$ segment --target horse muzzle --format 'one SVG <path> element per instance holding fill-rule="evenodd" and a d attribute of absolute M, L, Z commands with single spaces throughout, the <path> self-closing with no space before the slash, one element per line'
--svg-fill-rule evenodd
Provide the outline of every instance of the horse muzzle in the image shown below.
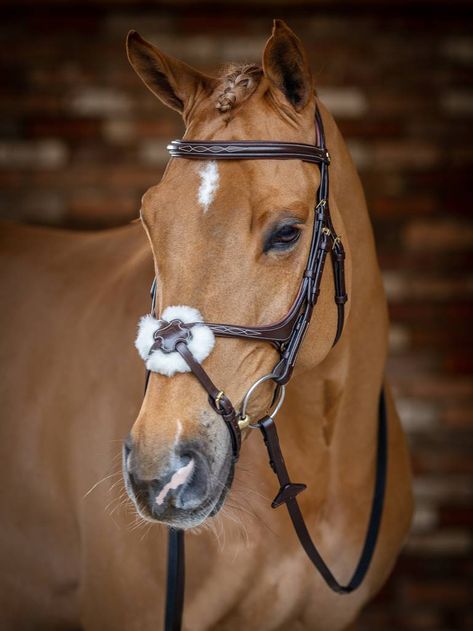
<path fill-rule="evenodd" d="M 165 462 L 154 465 L 140 458 L 138 449 L 129 436 L 123 446 L 123 472 L 126 489 L 138 512 L 145 520 L 160 522 L 172 527 L 185 529 L 198 526 L 208 517 L 216 513 L 223 503 L 233 476 L 233 466 L 231 457 L 226 457 L 219 472 L 212 471 L 212 458 L 195 444 L 182 444 L 172 451 Z"/>

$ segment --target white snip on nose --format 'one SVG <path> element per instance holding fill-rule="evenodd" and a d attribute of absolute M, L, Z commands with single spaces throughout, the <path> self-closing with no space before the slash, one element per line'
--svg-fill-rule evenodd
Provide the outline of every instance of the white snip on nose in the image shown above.
<path fill-rule="evenodd" d="M 200 169 L 199 174 L 201 180 L 198 192 L 198 200 L 203 208 L 205 214 L 208 210 L 214 199 L 219 186 L 219 175 L 217 161 L 208 162 Z"/>

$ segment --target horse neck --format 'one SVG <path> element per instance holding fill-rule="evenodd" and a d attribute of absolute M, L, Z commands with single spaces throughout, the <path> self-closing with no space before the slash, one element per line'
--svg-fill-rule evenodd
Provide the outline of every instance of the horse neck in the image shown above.
<path fill-rule="evenodd" d="M 386 303 L 376 256 L 373 236 L 361 184 L 343 140 L 331 116 L 323 110 L 328 146 L 332 159 L 330 170 L 331 195 L 343 219 L 345 233 L 343 237 L 350 250 L 352 275 L 349 313 L 341 339 L 329 353 L 325 360 L 311 370 L 302 374 L 296 372 L 288 390 L 286 411 L 279 424 L 282 444 L 292 444 L 294 453 L 301 455 L 291 465 L 296 481 L 313 482 L 310 486 L 317 491 L 319 501 L 339 497 L 355 486 L 371 494 L 372 485 L 366 481 L 373 475 L 377 429 L 377 409 L 380 390 L 382 386 L 387 343 L 387 324 Z"/>

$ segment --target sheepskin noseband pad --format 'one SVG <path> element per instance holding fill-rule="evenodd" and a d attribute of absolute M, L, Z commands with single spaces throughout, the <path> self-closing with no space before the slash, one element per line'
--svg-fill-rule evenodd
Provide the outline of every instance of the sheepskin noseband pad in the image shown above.
<path fill-rule="evenodd" d="M 215 343 L 215 336 L 209 327 L 202 323 L 202 316 L 197 309 L 183 305 L 166 307 L 159 320 L 150 314 L 142 317 L 139 323 L 135 345 L 148 370 L 171 377 L 178 372 L 190 372 L 190 368 L 187 363 L 175 348 L 176 343 L 182 341 L 186 343 L 195 360 L 201 363 L 211 352 Z M 191 323 L 190 327 L 183 326 Z"/>

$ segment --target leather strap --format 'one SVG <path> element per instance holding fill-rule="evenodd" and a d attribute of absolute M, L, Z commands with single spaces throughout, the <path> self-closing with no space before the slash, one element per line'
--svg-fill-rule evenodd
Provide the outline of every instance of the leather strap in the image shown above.
<path fill-rule="evenodd" d="M 221 160 L 260 159 L 296 159 L 317 164 L 324 162 L 328 164 L 330 160 L 329 154 L 325 148 L 303 143 L 277 142 L 263 140 L 259 141 L 232 141 L 228 142 L 210 141 L 174 140 L 167 147 L 171 156 L 192 159 L 217 159 Z"/>
<path fill-rule="evenodd" d="M 207 392 L 209 396 L 209 402 L 211 406 L 222 418 L 226 424 L 230 434 L 232 445 L 233 459 L 235 463 L 238 460 L 241 443 L 241 433 L 237 419 L 237 414 L 232 404 L 228 398 L 223 392 L 218 390 L 202 366 L 193 356 L 187 345 L 183 342 L 180 342 L 176 345 L 176 349 L 187 363 L 196 377 Z"/>
<path fill-rule="evenodd" d="M 182 623 L 185 581 L 185 546 L 184 531 L 168 528 L 168 546 L 167 579 L 166 604 L 165 612 L 164 631 L 180 631 Z"/>
<path fill-rule="evenodd" d="M 387 462 L 387 422 L 384 389 L 382 389 L 379 397 L 377 451 L 375 481 L 370 518 L 364 543 L 359 560 L 350 581 L 345 585 L 340 584 L 329 569 L 313 542 L 302 515 L 296 496 L 307 487 L 303 484 L 294 484 L 290 480 L 281 450 L 274 420 L 268 416 L 261 420 L 259 424 L 267 450 L 271 467 L 277 476 L 281 488 L 272 503 L 272 508 L 276 508 L 285 503 L 298 538 L 308 557 L 332 590 L 340 594 L 348 594 L 355 590 L 362 582 L 369 568 L 376 545 L 383 509 L 386 482 Z"/>
<path fill-rule="evenodd" d="M 344 268 L 345 252 L 342 244 L 340 240 L 335 239 L 332 250 L 332 262 L 335 292 L 335 296 L 334 297 L 337 308 L 338 315 L 337 320 L 337 329 L 333 345 L 335 345 L 342 334 L 344 321 L 344 306 L 348 299 L 345 286 L 345 277 Z"/>

